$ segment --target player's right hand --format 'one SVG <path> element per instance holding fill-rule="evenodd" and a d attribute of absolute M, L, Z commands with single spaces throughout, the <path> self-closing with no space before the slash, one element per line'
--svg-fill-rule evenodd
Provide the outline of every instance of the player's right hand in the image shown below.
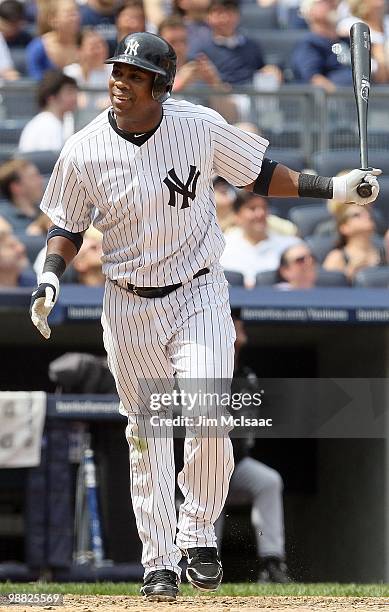
<path fill-rule="evenodd" d="M 382 174 L 382 170 L 373 168 L 367 174 L 366 171 L 356 169 L 344 175 L 333 177 L 333 199 L 339 202 L 346 203 L 355 203 L 362 206 L 374 202 L 379 194 L 379 184 L 376 177 Z M 367 197 L 362 197 L 358 194 L 357 189 L 362 182 L 368 182 L 372 188 L 371 196 Z"/>
<path fill-rule="evenodd" d="M 48 317 L 58 298 L 59 292 L 59 278 L 52 272 L 44 272 L 41 276 L 37 287 L 32 294 L 30 306 L 30 315 L 32 321 L 44 338 L 49 339 L 51 334 L 51 330 L 47 322 Z"/>

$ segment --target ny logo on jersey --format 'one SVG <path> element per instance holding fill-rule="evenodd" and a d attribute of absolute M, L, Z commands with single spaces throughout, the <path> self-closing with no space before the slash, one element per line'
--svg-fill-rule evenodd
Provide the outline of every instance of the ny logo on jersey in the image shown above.
<path fill-rule="evenodd" d="M 189 207 L 189 197 L 191 200 L 195 199 L 197 182 L 201 172 L 197 170 L 196 166 L 190 165 L 190 174 L 185 184 L 178 177 L 173 167 L 168 173 L 168 176 L 163 181 L 169 189 L 170 197 L 168 205 L 175 207 L 176 205 L 176 194 L 183 196 L 183 202 L 181 208 L 182 209 Z"/>
<path fill-rule="evenodd" d="M 137 50 L 140 45 L 139 45 L 138 41 L 134 40 L 130 40 L 126 48 L 125 53 L 125 54 L 137 56 Z"/>

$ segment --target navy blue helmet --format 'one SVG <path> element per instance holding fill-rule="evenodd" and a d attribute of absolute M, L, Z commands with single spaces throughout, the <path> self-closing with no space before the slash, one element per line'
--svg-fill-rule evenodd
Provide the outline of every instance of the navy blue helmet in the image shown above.
<path fill-rule="evenodd" d="M 154 73 L 155 75 L 152 91 L 152 95 L 155 100 L 162 102 L 167 99 L 172 89 L 176 71 L 176 65 L 177 59 L 176 54 L 172 46 L 166 41 L 157 35 L 145 32 L 141 32 L 128 35 L 120 41 L 115 51 L 115 55 L 105 61 L 106 64 L 121 63 L 126 63 Z"/>

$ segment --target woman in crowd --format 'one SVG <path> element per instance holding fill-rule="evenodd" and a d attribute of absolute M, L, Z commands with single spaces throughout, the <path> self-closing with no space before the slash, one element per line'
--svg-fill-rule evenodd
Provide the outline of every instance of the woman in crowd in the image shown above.
<path fill-rule="evenodd" d="M 339 238 L 337 247 L 330 252 L 324 261 L 323 266 L 325 269 L 339 271 L 343 273 L 352 281 L 358 271 L 363 268 L 387 264 L 384 247 L 380 248 L 374 243 L 373 237 L 375 229 L 375 223 L 369 208 L 360 206 L 355 204 L 340 204 L 332 200 L 329 206 L 331 212 L 335 217 Z"/>
<path fill-rule="evenodd" d="M 89 87 L 100 88 L 106 90 L 108 81 L 113 67 L 104 63 L 108 56 L 108 44 L 98 31 L 88 27 L 82 30 L 79 39 L 79 62 L 68 65 L 64 69 L 65 74 L 75 79 L 79 87 Z M 80 91 L 78 95 L 78 109 L 94 112 L 99 111 L 109 106 L 110 102 L 106 93 L 84 92 Z"/>
<path fill-rule="evenodd" d="M 33 40 L 26 48 L 26 58 L 28 74 L 31 78 L 40 80 L 46 70 L 53 69 L 62 69 L 66 66 L 73 63 L 78 62 L 79 53 L 78 40 L 80 28 L 80 19 L 78 7 L 74 0 L 52 0 L 47 10 L 47 24 L 50 29 Z M 47 28 L 42 25 L 44 31 Z"/>

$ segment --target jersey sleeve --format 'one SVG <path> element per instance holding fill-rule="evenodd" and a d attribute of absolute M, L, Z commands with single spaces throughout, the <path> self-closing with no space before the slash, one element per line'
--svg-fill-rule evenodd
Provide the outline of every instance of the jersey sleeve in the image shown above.
<path fill-rule="evenodd" d="M 94 210 L 94 206 L 88 197 L 85 188 L 80 179 L 79 174 L 72 158 L 71 149 L 68 142 L 57 161 L 40 205 L 41 210 L 50 218 L 55 225 L 74 233 L 80 232 L 85 230 L 90 226 Z"/>
<path fill-rule="evenodd" d="M 260 173 L 265 152 L 269 144 L 269 141 L 258 135 L 246 132 L 225 122 L 212 123 L 211 129 L 213 136 L 214 154 L 213 165 L 214 173 L 224 178 L 234 186 L 239 187 L 248 185 L 255 181 Z"/>

